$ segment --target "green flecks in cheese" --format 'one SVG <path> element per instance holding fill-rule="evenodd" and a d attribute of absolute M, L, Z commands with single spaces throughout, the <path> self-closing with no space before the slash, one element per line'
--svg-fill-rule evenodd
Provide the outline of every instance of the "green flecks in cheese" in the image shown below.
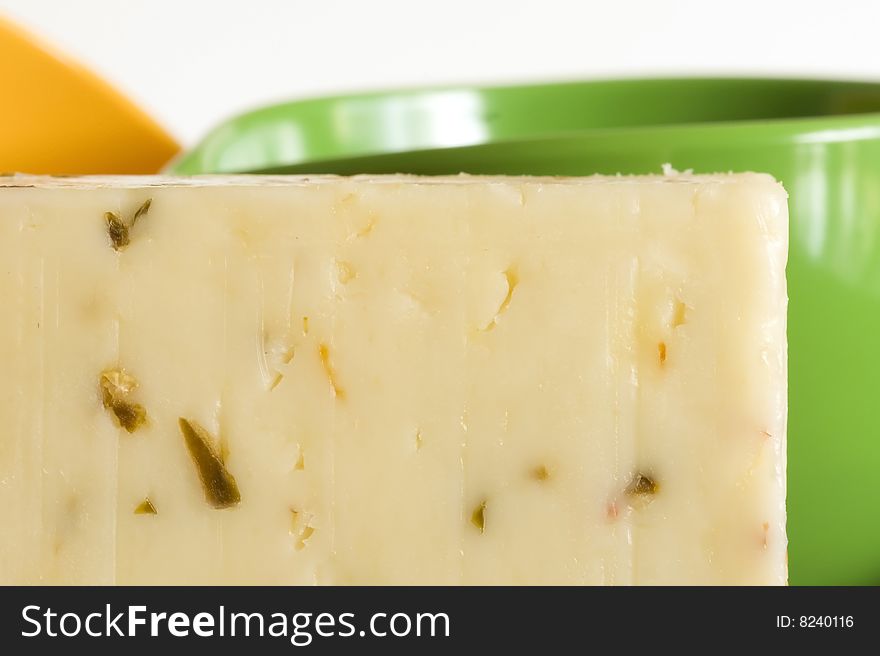
<path fill-rule="evenodd" d="M 130 227 L 134 227 L 140 218 L 147 214 L 152 204 L 152 199 L 148 199 L 142 203 L 134 213 L 131 220 Z"/>
<path fill-rule="evenodd" d="M 132 433 L 146 422 L 147 416 L 145 408 L 130 398 L 138 384 L 135 378 L 127 373 L 122 369 L 107 369 L 100 375 L 100 385 L 103 407 L 109 411 L 119 426 L 125 429 L 128 433 Z"/>
<path fill-rule="evenodd" d="M 480 533 L 484 533 L 486 526 L 486 511 L 487 503 L 485 500 L 480 502 L 478 506 L 472 511 L 470 521 L 472 525 L 478 529 Z"/>
<path fill-rule="evenodd" d="M 766 175 L 546 179 L 514 178 L 246 178 L 200 180 L 26 178 L 28 186 L 0 184 L 0 358 L 7 373 L 0 388 L 0 523 L 15 540 L 0 539 L 0 582 L 217 584 L 776 583 L 785 582 L 785 260 L 787 229 L 784 191 Z M 119 439 L 120 417 L 97 401 L 95 377 L 111 362 L 138 379 L 121 399 L 146 409 L 135 439 Z M 122 254 L 108 247 L 107 209 L 116 211 L 130 241 Z M 159 512 L 147 518 L 134 512 L 148 493 Z M 198 418 L 209 431 L 183 430 L 180 418 Z M 148 196 L 149 212 L 131 223 Z"/>
<path fill-rule="evenodd" d="M 140 218 L 147 214 L 152 204 L 152 199 L 148 199 L 141 204 L 133 214 L 131 220 L 127 223 L 116 213 L 108 211 L 104 213 L 104 219 L 107 225 L 107 229 L 111 244 L 114 250 L 118 251 L 122 250 L 130 244 L 130 230 L 133 228 Z"/>
<path fill-rule="evenodd" d="M 130 243 L 129 232 L 129 228 L 116 213 L 107 211 L 104 215 L 111 244 L 114 249 L 118 251 L 123 249 Z"/>
<path fill-rule="evenodd" d="M 212 445 L 213 440 L 208 432 L 197 422 L 180 418 L 179 427 L 182 434 L 187 448 L 194 463 L 205 494 L 205 498 L 212 507 L 219 509 L 229 508 L 238 505 L 242 499 L 235 479 L 225 466 L 222 446 L 219 451 Z"/>
<path fill-rule="evenodd" d="M 659 487 L 653 478 L 643 473 L 639 472 L 634 475 L 624 492 L 630 497 L 635 498 L 649 499 L 659 492 Z"/>
<path fill-rule="evenodd" d="M 134 510 L 134 514 L 143 515 L 154 515 L 159 514 L 153 502 L 149 497 L 145 497 L 143 501 L 136 506 Z"/>

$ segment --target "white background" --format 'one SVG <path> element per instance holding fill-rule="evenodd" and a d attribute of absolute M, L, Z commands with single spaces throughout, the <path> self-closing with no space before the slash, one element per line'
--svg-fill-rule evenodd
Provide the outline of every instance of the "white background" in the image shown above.
<path fill-rule="evenodd" d="M 773 74 L 880 79 L 880 0 L 607 0 L 603 2 L 567 0 L 438 0 L 0 0 L 0 11 L 92 68 L 136 101 L 185 144 L 191 144 L 217 121 L 244 109 L 272 101 L 353 90 L 462 82 L 497 82 L 661 74 Z"/>

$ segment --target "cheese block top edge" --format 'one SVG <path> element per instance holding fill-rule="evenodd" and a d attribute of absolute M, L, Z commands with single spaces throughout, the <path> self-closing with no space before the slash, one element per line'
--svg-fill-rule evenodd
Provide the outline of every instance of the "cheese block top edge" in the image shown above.
<path fill-rule="evenodd" d="M 653 175 L 595 175 L 578 177 L 566 176 L 484 176 L 465 174 L 450 176 L 421 176 L 405 174 L 340 176 L 332 175 L 227 175 L 171 176 L 82 176 L 60 177 L 24 174 L 0 175 L 0 188 L 87 188 L 203 187 L 224 186 L 258 187 L 273 186 L 299 186 L 347 181 L 363 184 L 469 185 L 474 184 L 563 185 L 629 184 L 635 182 L 661 184 L 677 183 L 698 184 L 738 184 L 746 182 L 770 184 L 784 190 L 779 182 L 769 174 L 752 172 L 732 173 L 698 174 L 673 172 Z"/>

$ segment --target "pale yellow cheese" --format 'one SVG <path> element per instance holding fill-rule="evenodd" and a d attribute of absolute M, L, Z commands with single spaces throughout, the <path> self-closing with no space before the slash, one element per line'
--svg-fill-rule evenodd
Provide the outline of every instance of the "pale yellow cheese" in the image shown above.
<path fill-rule="evenodd" d="M 787 208 L 785 191 L 767 175 L 718 176 L 539 178 L 286 177 L 53 179 L 21 176 L 0 179 L 0 583 L 236 584 L 785 584 L 785 485 Z M 214 509 L 179 426 L 180 417 L 203 426 L 241 494 L 239 504 Z M 146 411 L 146 421 L 128 433 L 102 398 L 101 374 L 123 372 L 138 384 L 124 399 Z M 123 248 L 114 249 L 104 213 L 113 211 L 126 226 L 148 199 Z"/>

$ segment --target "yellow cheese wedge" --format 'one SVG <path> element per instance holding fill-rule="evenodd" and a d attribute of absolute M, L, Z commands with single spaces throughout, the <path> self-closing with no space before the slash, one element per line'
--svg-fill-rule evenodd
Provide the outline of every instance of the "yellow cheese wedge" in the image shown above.
<path fill-rule="evenodd" d="M 46 48 L 10 22 L 0 18 L 0 86 L 3 90 L 3 100 L 0 104 L 0 171 L 63 174 L 117 173 L 156 173 L 180 149 L 174 140 L 141 111 L 107 84 L 80 66 Z"/>

